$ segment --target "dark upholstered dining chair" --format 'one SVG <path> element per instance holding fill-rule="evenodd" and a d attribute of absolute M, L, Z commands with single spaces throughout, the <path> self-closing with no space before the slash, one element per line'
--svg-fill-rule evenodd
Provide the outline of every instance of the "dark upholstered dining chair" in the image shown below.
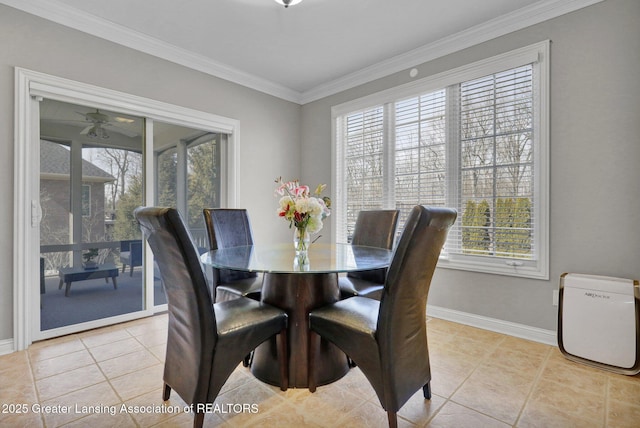
<path fill-rule="evenodd" d="M 261 343 L 279 334 L 278 349 L 282 391 L 288 388 L 287 341 L 286 334 L 287 316 L 284 311 L 248 298 L 240 298 L 220 303 L 213 304 L 198 253 L 179 213 L 173 208 L 139 207 L 134 213 L 142 231 L 152 250 L 162 278 L 167 299 L 169 324 L 165 362 L 163 399 L 167 401 L 173 388 L 187 404 L 193 406 L 195 428 L 203 425 L 206 403 L 213 403 L 223 385 L 245 355 Z"/>
<path fill-rule="evenodd" d="M 431 379 L 426 326 L 426 306 L 428 293 L 433 273 L 449 229 L 455 221 L 457 214 L 453 209 L 415 206 L 410 214 L 391 262 L 380 301 L 357 296 L 312 311 L 309 316 L 310 330 L 309 349 L 309 391 L 314 392 L 317 386 L 314 377 L 316 355 L 321 337 L 335 344 L 354 360 L 374 389 L 382 406 L 386 410 L 390 427 L 397 427 L 397 412 L 415 392 L 422 388 L 425 399 L 431 398 L 430 383 Z"/>
<path fill-rule="evenodd" d="M 399 210 L 368 210 L 360 211 L 356 220 L 352 244 L 383 248 L 391 250 L 393 247 L 399 214 Z M 339 278 L 339 286 L 342 299 L 357 296 L 369 297 L 379 300 L 382 293 L 387 270 L 383 268 L 374 270 L 353 272 Z"/>
<path fill-rule="evenodd" d="M 130 267 L 130 276 L 132 276 L 134 268 L 138 266 L 142 266 L 142 244 L 141 240 L 125 240 L 120 242 L 121 249 L 120 250 L 120 261 L 122 265 L 122 273 L 124 273 L 128 264 Z"/>
<path fill-rule="evenodd" d="M 212 209 L 204 208 L 203 213 L 211 250 L 240 246 L 253 245 L 252 233 L 246 209 Z M 235 299 L 239 297 L 248 297 L 260 301 L 263 276 L 254 272 L 247 272 L 225 269 L 219 269 L 213 268 L 213 286 L 215 293 L 215 301 L 220 302 Z"/>

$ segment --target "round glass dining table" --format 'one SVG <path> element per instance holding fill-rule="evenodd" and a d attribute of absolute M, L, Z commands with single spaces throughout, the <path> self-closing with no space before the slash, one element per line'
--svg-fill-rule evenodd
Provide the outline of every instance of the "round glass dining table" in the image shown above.
<path fill-rule="evenodd" d="M 289 318 L 288 327 L 289 387 L 307 388 L 308 370 L 308 315 L 311 310 L 339 301 L 338 273 L 377 269 L 388 267 L 392 257 L 393 251 L 374 247 L 339 244 L 313 243 L 306 255 L 296 255 L 292 244 L 253 245 L 220 249 L 204 253 L 201 257 L 202 263 L 215 268 L 264 273 L 261 297 L 262 301 L 287 311 Z M 330 383 L 344 376 L 349 369 L 346 355 L 332 344 L 323 340 L 316 366 L 316 378 L 319 385 Z M 279 385 L 280 380 L 275 337 L 258 347 L 254 352 L 251 369 L 255 377 L 270 384 Z"/>

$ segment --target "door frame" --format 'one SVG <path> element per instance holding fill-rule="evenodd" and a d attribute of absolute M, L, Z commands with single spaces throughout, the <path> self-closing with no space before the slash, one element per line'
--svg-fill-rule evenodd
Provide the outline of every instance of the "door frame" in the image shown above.
<path fill-rule="evenodd" d="M 145 263 L 147 271 L 145 283 L 145 302 L 143 311 L 42 332 L 38 323 L 34 325 L 39 317 L 39 252 L 39 224 L 41 217 L 39 202 L 39 147 L 40 141 L 39 118 L 39 101 L 46 98 L 139 116 L 146 118 L 144 148 L 145 178 L 145 205 L 154 205 L 153 121 L 158 121 L 215 132 L 228 133 L 228 144 L 224 161 L 226 166 L 225 206 L 235 207 L 239 192 L 240 121 L 229 118 L 104 88 L 22 68 L 15 67 L 14 173 L 13 294 L 13 318 L 14 326 L 13 349 L 17 351 L 25 349 L 34 341 L 154 314 L 152 274 L 153 258 L 151 251 L 145 251 Z"/>

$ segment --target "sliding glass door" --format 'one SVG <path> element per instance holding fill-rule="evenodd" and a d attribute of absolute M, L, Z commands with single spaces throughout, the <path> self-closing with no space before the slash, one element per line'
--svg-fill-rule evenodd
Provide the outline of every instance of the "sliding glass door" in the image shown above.
<path fill-rule="evenodd" d="M 184 217 L 196 244 L 203 247 L 208 246 L 202 212 L 203 208 L 213 208 L 220 207 L 221 189 L 221 153 L 226 143 L 226 135 L 220 133 L 208 132 L 165 124 L 155 123 L 154 145 L 157 169 L 157 205 L 177 207 Z M 172 139 L 163 138 L 164 135 L 173 135 Z M 181 138 L 175 137 L 178 131 Z M 168 128 L 175 131 L 167 132 Z"/>
<path fill-rule="evenodd" d="M 156 170 L 156 205 L 160 206 L 175 207 L 180 211 L 186 222 L 195 244 L 201 253 L 208 249 L 209 245 L 202 212 L 204 208 L 215 208 L 221 206 L 222 190 L 221 167 L 222 155 L 227 143 L 227 135 L 223 133 L 205 131 L 169 124 L 154 122 L 154 155 Z M 156 305 L 165 303 L 164 295 L 155 293 L 154 298 Z"/>
<path fill-rule="evenodd" d="M 52 100 L 44 99 L 40 104 L 40 206 L 42 210 L 40 225 L 40 260 L 41 266 L 40 331 L 49 331 L 139 312 L 145 309 L 145 275 L 142 236 L 133 215 L 134 208 L 145 204 L 144 119 L 126 114 Z M 155 205 L 177 207 L 185 219 L 196 245 L 201 252 L 209 248 L 201 209 L 219 207 L 221 195 L 221 154 L 228 138 L 225 134 L 154 121 L 153 128 Z M 153 299 L 149 306 L 162 307 L 167 301 L 155 261 L 153 267 Z"/>
<path fill-rule="evenodd" d="M 132 211 L 140 205 L 160 205 L 177 207 L 187 222 L 197 247 L 208 248 L 201 212 L 203 207 L 234 207 L 237 195 L 238 121 L 220 116 L 19 68 L 16 72 L 16 117 L 14 201 L 14 330 L 15 350 L 26 349 L 32 342 L 150 315 L 166 309 L 163 285 L 151 252 L 142 238 Z"/>
<path fill-rule="evenodd" d="M 42 215 L 40 223 L 40 331 L 47 331 L 138 312 L 144 310 L 143 247 L 140 232 L 133 218 L 133 208 L 143 204 L 144 172 L 143 154 L 144 140 L 144 119 L 135 116 L 52 100 L 44 99 L 40 104 L 40 204 Z"/>

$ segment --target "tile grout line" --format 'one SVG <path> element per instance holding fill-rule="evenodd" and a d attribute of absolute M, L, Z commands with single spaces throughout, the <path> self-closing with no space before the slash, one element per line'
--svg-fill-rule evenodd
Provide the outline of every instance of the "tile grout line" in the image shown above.
<path fill-rule="evenodd" d="M 477 366 L 476 366 L 467 377 L 465 377 L 458 387 L 454 389 L 448 397 L 441 396 L 446 400 L 444 402 L 434 413 L 427 421 L 426 426 L 428 426 L 440 413 L 443 408 L 450 402 L 452 402 L 458 405 L 456 402 L 451 400 L 451 399 L 455 394 L 468 379 L 475 370 L 476 370 Z M 453 337 L 458 336 L 458 331 L 451 336 Z M 427 323 L 427 333 L 429 329 L 428 322 Z M 440 332 L 444 334 L 447 334 L 447 332 Z M 437 332 L 437 327 L 436 330 Z M 432 379 L 433 381 L 433 376 Z M 433 391 L 432 394 L 433 396 Z"/>
<path fill-rule="evenodd" d="M 27 361 L 31 375 L 32 384 L 34 391 L 36 400 L 40 405 L 42 401 L 40 398 L 40 394 L 37 387 L 35 376 L 34 368 L 32 362 L 30 353 L 27 348 L 25 352 L 27 359 Z M 40 412 L 40 419 L 43 427 L 45 428 L 47 427 L 46 422 L 44 418 L 44 413 Z"/>
<path fill-rule="evenodd" d="M 526 397 L 519 411 L 515 421 L 513 425 L 514 427 L 518 426 L 524 410 L 530 402 L 532 397 L 533 393 L 540 382 L 545 369 L 553 351 L 554 347 L 550 346 L 546 353 L 546 355 L 539 367 L 536 375 L 530 387 Z"/>
<path fill-rule="evenodd" d="M 37 395 L 37 400 L 40 405 L 42 405 L 43 401 L 48 401 L 42 399 L 37 387 L 37 381 L 60 375 L 67 375 L 70 370 L 68 370 L 48 376 L 36 380 L 31 363 L 31 356 L 27 351 L 30 367 L 31 365 L 33 380 L 33 385 Z M 74 333 L 72 336 L 78 339 L 84 348 L 83 350 L 87 352 L 95 365 L 95 359 L 86 344 L 79 335 Z M 68 391 L 64 394 L 51 397 L 48 400 L 56 399 L 65 395 L 71 392 L 76 392 L 94 385 L 90 385 L 72 391 Z M 62 357 L 72 354 L 76 352 L 81 352 L 81 350 L 77 351 L 69 352 L 49 358 L 41 360 L 44 361 Z M 43 423 L 44 428 L 48 427 L 43 412 L 41 416 Z M 71 371 L 92 365 L 91 363 L 86 365 L 80 366 L 73 369 Z M 68 422 L 73 422 L 82 419 L 81 417 Z"/>
<path fill-rule="evenodd" d="M 37 382 L 41 380 L 50 378 L 54 376 L 67 375 L 71 371 L 93 366 L 102 374 L 104 380 L 90 385 L 86 385 L 81 388 L 73 389 L 62 394 L 53 396 L 44 401 L 56 399 L 68 394 L 77 392 L 90 387 L 97 385 L 106 381 L 106 383 L 118 399 L 120 404 L 126 403 L 114 387 L 109 377 L 104 371 L 97 360 L 92 350 L 98 347 L 108 345 L 131 338 L 141 345 L 144 350 L 152 355 L 155 361 L 159 364 L 163 364 L 159 357 L 152 352 L 145 344 L 138 340 L 138 336 L 134 335 L 126 328 L 109 329 L 109 332 L 120 331 L 124 331 L 129 337 L 127 338 L 104 342 L 92 347 L 91 348 L 85 340 L 93 335 L 84 336 L 76 334 L 70 335 L 79 341 L 81 345 L 80 349 L 75 350 L 39 360 L 40 361 L 45 361 L 57 358 L 63 358 L 71 354 L 84 351 L 88 353 L 91 361 L 85 365 L 62 371 L 36 380 L 34 362 L 28 349 L 24 351 L 27 358 L 27 362 L 31 376 L 31 383 L 37 402 L 42 404 L 42 397 L 37 387 Z M 75 423 L 91 415 L 86 415 L 64 423 Z M 48 427 L 43 413 L 39 416 L 44 427 Z M 140 426 L 136 420 L 130 415 L 131 420 L 136 426 Z M 117 377 L 127 376 L 126 374 Z M 116 355 L 114 358 L 120 357 Z M 132 399 L 138 396 L 130 398 Z"/>
<path fill-rule="evenodd" d="M 151 354 L 158 362 L 164 366 L 164 362 L 153 352 L 149 348 L 146 344 L 139 340 L 138 337 L 143 336 L 143 334 L 135 335 L 132 333 L 125 327 L 124 329 L 132 336 L 134 340 L 142 346 L 144 350 Z M 166 424 L 167 422 L 180 417 L 180 415 L 186 413 L 181 413 L 171 417 L 165 420 L 152 425 L 150 428 L 161 425 Z M 129 401 L 135 399 L 148 393 L 149 392 L 145 392 L 130 398 Z M 131 417 L 137 427 L 141 426 L 135 418 Z M 153 329 L 153 331 L 157 330 L 161 330 L 161 328 Z M 166 353 L 166 339 L 164 345 Z M 171 391 L 175 394 L 177 392 Z M 223 425 L 227 423 L 224 421 Z M 118 394 L 119 398 L 121 396 Z"/>
<path fill-rule="evenodd" d="M 607 375 L 606 378 L 605 392 L 604 401 L 603 424 L 603 428 L 607 427 L 608 425 L 609 407 L 610 399 L 609 401 L 610 388 L 611 376 Z"/>
<path fill-rule="evenodd" d="M 149 349 L 147 345 L 137 338 L 144 335 L 143 334 L 135 335 L 129 331 L 126 327 L 122 327 L 135 341 L 141 345 L 144 350 L 153 356 L 158 362 L 164 366 L 164 361 L 161 361 L 159 357 Z M 105 375 L 110 386 L 114 392 L 121 400 L 121 404 L 125 404 L 125 400 L 123 398 L 116 390 L 112 384 L 110 378 Z M 178 414 L 165 420 L 152 425 L 151 427 L 161 425 L 175 418 L 179 417 L 180 414 Z M 132 397 L 127 400 L 126 401 L 130 401 L 149 393 L 150 392 L 144 392 L 140 394 Z M 136 427 L 141 427 L 140 423 L 131 415 L 129 415 Z M 129 375 L 131 373 L 127 373 L 122 375 L 115 378 L 114 379 Z M 164 345 L 166 350 L 166 342 Z M 161 330 L 159 329 L 153 329 L 156 330 Z M 172 392 L 175 394 L 175 391 Z"/>
<path fill-rule="evenodd" d="M 492 353 L 496 351 L 506 339 L 505 335 L 501 335 L 501 340 L 497 342 L 489 352 L 487 352 L 486 356 L 481 359 L 471 372 L 461 383 L 451 395 L 451 398 L 447 400 L 454 403 L 457 405 L 467 408 L 473 412 L 477 413 L 494 420 L 514 427 L 516 423 L 512 424 L 507 422 L 492 415 L 490 415 L 461 403 L 459 403 L 452 398 L 458 390 L 461 389 L 470 378 L 479 368 L 484 362 L 490 361 L 490 357 Z"/>
<path fill-rule="evenodd" d="M 91 351 L 89 347 L 81 337 L 80 339 L 81 341 L 86 348 L 94 362 L 94 364 L 96 367 L 104 377 L 106 382 L 111 390 L 120 401 L 120 405 L 124 403 L 124 401 L 111 382 L 111 380 L 103 370 L 99 363 Z M 140 426 L 134 418 L 130 415 L 128 415 L 130 419 L 136 427 Z M 107 345 L 114 343 L 112 340 L 111 342 L 102 344 L 97 346 Z M 125 329 L 123 329 L 129 336 L 134 337 Z M 89 414 L 85 418 L 90 416 Z M 82 418 L 76 420 L 80 420 L 84 418 Z M 125 338 L 121 340 L 126 340 Z"/>
<path fill-rule="evenodd" d="M 503 334 L 503 336 L 483 358 L 479 359 L 477 363 L 471 371 L 462 381 L 448 397 L 442 397 L 446 399 L 443 404 L 437 410 L 428 420 L 426 426 L 428 426 L 439 414 L 444 407 L 450 402 L 492 419 L 504 423 L 505 422 L 496 418 L 457 402 L 453 400 L 453 397 L 478 369 L 482 363 L 488 360 L 492 352 L 494 352 L 506 339 Z M 457 331 L 453 336 L 454 337 L 459 336 Z M 465 339 L 467 338 L 463 337 L 461 338 Z"/>

